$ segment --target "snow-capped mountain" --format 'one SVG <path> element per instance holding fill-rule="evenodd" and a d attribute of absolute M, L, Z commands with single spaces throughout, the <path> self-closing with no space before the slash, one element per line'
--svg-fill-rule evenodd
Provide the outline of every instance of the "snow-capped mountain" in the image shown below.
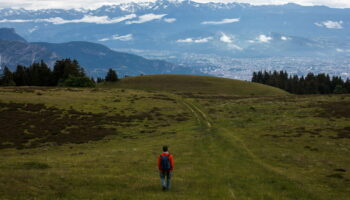
<path fill-rule="evenodd" d="M 241 59 L 249 58 L 294 57 L 319 58 L 339 57 L 342 59 L 350 56 L 350 9 L 338 9 L 321 6 L 302 6 L 295 4 L 260 6 L 236 3 L 198 3 L 191 1 L 177 1 L 159 0 L 155 2 L 137 3 L 128 3 L 110 6 L 103 6 L 94 10 L 68 10 L 56 9 L 40 10 L 6 9 L 0 10 L 0 27 L 12 27 L 27 40 L 33 42 L 54 42 L 85 41 L 101 43 L 113 49 L 137 53 L 148 57 L 170 59 L 179 63 L 184 63 L 183 57 L 189 58 L 183 54 L 193 54 L 193 63 L 197 62 L 198 55 L 208 55 Z M 208 65 L 219 65 L 219 63 L 208 61 Z"/>

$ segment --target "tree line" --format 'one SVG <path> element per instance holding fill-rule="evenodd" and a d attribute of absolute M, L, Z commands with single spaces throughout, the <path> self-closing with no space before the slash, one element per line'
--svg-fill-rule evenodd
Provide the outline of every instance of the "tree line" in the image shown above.
<path fill-rule="evenodd" d="M 15 71 L 12 73 L 8 67 L 4 67 L 3 72 L 0 78 L 0 85 L 3 86 L 54 86 L 77 87 L 94 87 L 96 83 L 94 79 L 87 76 L 85 72 L 83 67 L 80 66 L 77 60 L 72 60 L 68 58 L 67 59 L 57 60 L 54 65 L 52 69 L 43 61 L 36 63 L 34 63 L 28 67 L 20 65 L 17 66 Z M 110 68 L 105 78 L 98 81 L 117 81 L 118 77 L 116 71 Z"/>
<path fill-rule="evenodd" d="M 282 89 L 294 94 L 333 94 L 331 93 L 337 94 L 350 93 L 350 78 L 345 81 L 340 77 L 336 76 L 331 77 L 327 74 L 322 73 L 316 75 L 312 73 L 308 73 L 304 78 L 304 76 L 290 75 L 285 71 L 275 71 L 271 72 L 263 71 L 253 72 L 252 82 L 262 83 L 268 85 Z"/>

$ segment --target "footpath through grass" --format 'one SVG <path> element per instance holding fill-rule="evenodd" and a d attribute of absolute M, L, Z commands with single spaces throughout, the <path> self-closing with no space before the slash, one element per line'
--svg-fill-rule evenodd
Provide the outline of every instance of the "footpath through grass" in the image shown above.
<path fill-rule="evenodd" d="M 0 88 L 1 145 L 0 154 L 0 199 L 127 199 L 186 199 L 190 200 L 205 199 L 311 199 L 324 200 L 333 198 L 344 200 L 350 195 L 349 186 L 349 159 L 348 116 L 340 111 L 334 113 L 337 117 L 326 118 L 327 112 L 325 105 L 340 101 L 345 107 L 350 105 L 350 96 L 268 97 L 246 97 L 192 93 L 181 95 L 162 92 L 152 92 L 124 89 L 72 89 L 46 88 Z M 175 168 L 171 190 L 167 192 L 161 191 L 157 163 L 157 158 L 163 144 L 168 145 L 175 158 Z M 58 132 L 44 125 L 52 121 L 64 123 Z M 12 128 L 20 140 L 13 138 L 9 132 L 3 132 Z M 103 135 L 96 135 L 89 132 L 83 127 L 88 127 Z M 22 116 L 19 122 L 7 116 Z M 25 119 L 29 116 L 38 120 Z"/>

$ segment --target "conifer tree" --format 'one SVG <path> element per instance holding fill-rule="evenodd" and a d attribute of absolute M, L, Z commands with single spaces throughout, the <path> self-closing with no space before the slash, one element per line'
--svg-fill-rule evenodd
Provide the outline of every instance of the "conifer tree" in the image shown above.
<path fill-rule="evenodd" d="M 118 77 L 116 71 L 112 69 L 109 69 L 107 74 L 105 78 L 105 81 L 110 82 L 114 82 L 118 81 Z"/>
<path fill-rule="evenodd" d="M 299 78 L 297 75 L 289 76 L 286 71 L 276 71 L 270 72 L 264 71 L 264 72 L 260 71 L 258 72 L 254 72 L 252 78 L 252 82 L 256 82 L 273 86 L 287 91 L 291 93 L 298 94 L 319 94 L 342 93 L 350 93 L 350 80 L 348 79 L 344 82 L 341 77 L 335 76 L 331 79 L 329 75 L 324 73 L 316 75 L 312 73 L 308 73 L 306 77 L 302 76 Z"/>
<path fill-rule="evenodd" d="M 27 76 L 26 67 L 22 66 L 23 65 L 18 65 L 15 72 L 14 73 L 14 80 L 16 84 L 16 86 L 23 86 L 28 85 L 28 80 L 27 82 L 28 77 Z"/>
<path fill-rule="evenodd" d="M 3 74 L 0 81 L 1 85 L 6 86 L 15 86 L 15 84 L 13 74 L 9 69 L 9 68 L 5 66 L 3 72 Z"/>

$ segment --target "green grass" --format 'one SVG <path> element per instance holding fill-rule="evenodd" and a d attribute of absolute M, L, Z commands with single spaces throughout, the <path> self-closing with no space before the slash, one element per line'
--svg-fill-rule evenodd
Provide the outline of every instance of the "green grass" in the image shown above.
<path fill-rule="evenodd" d="M 0 135 L 2 143 L 12 143 L 4 131 L 9 124 L 17 123 L 11 128 L 21 130 L 26 128 L 26 134 L 38 134 L 32 124 L 25 124 L 26 119 L 18 123 L 14 121 L 3 122 L 1 112 L 31 113 L 23 107 L 19 110 L 7 111 L 9 103 L 40 104 L 59 109 L 63 116 L 75 116 L 70 110 L 74 110 L 95 116 L 96 120 L 86 124 L 78 120 L 77 124 L 67 124 L 65 130 L 58 137 L 69 137 L 70 126 L 82 128 L 103 122 L 105 128 L 112 128 L 116 131 L 100 140 L 93 140 L 79 144 L 69 143 L 58 145 L 53 142 L 41 143 L 33 148 L 28 144 L 23 148 L 0 148 L 0 199 L 115 199 L 119 200 L 168 199 L 184 199 L 188 200 L 207 199 L 261 199 L 292 200 L 296 199 L 325 200 L 331 199 L 346 200 L 350 194 L 350 177 L 349 138 L 337 136 L 349 136 L 349 117 L 341 110 L 350 109 L 350 95 L 314 96 L 295 96 L 291 95 L 255 96 L 227 89 L 217 89 L 218 93 L 208 88 L 205 93 L 187 94 L 196 92 L 194 88 L 183 91 L 184 87 L 177 86 L 176 93 L 171 93 L 167 87 L 166 92 L 148 86 L 145 90 L 128 89 L 119 82 L 116 88 L 78 89 L 28 87 L 20 88 L 0 88 Z M 167 192 L 161 191 L 157 163 L 157 158 L 163 144 L 168 145 L 175 159 L 175 168 L 171 190 Z M 150 117 L 123 123 L 113 123 L 116 119 L 113 115 L 131 116 L 141 113 L 153 113 Z M 342 105 L 342 109 L 332 106 L 334 118 L 328 116 L 327 105 L 338 105 Z M 37 115 L 45 115 L 43 108 Z M 99 119 L 99 115 L 110 117 Z M 45 125 L 38 122 L 35 126 Z"/>
<path fill-rule="evenodd" d="M 182 75 L 148 75 L 146 76 L 142 76 L 123 78 L 119 82 L 115 83 L 104 83 L 98 86 L 108 88 L 116 88 L 136 89 L 140 90 L 163 91 L 179 93 L 197 93 L 229 95 L 248 95 L 252 96 L 261 95 L 287 95 L 288 93 L 280 89 L 256 83 L 231 79 L 206 76 Z"/>

